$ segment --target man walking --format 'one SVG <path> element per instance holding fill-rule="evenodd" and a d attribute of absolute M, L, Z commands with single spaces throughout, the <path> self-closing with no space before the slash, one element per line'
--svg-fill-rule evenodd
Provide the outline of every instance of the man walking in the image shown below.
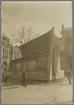
<path fill-rule="evenodd" d="M 71 77 L 72 75 L 70 70 L 67 71 L 67 76 L 69 83 L 70 85 L 71 83 Z"/>
<path fill-rule="evenodd" d="M 27 76 L 26 71 L 23 71 L 22 74 L 22 86 L 25 86 L 26 88 L 27 84 Z"/>

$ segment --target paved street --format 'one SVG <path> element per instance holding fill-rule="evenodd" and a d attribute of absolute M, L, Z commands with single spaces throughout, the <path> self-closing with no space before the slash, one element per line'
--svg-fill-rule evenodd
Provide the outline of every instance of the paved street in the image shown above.
<path fill-rule="evenodd" d="M 29 85 L 25 88 L 26 87 L 19 86 L 15 86 L 7 87 L 3 88 L 2 97 L 3 95 L 2 100 L 2 104 L 43 104 L 56 103 L 60 103 L 64 104 L 65 102 L 65 104 L 72 103 L 72 92 L 73 94 L 72 89 L 72 85 L 68 84 L 68 82 L 69 81 L 65 80 L 63 82 L 48 84 L 49 83 L 45 84 Z"/>

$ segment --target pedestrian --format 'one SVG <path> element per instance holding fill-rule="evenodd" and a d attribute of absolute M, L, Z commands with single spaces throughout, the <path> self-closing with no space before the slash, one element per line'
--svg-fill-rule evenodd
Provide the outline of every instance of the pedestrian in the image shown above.
<path fill-rule="evenodd" d="M 71 70 L 68 70 L 67 73 L 67 78 L 69 82 L 70 85 L 71 83 L 71 77 L 72 75 Z"/>
<path fill-rule="evenodd" d="M 23 71 L 22 74 L 22 86 L 25 86 L 26 88 L 27 84 L 27 76 L 26 71 Z"/>
<path fill-rule="evenodd" d="M 6 75 L 4 78 L 4 85 L 6 86 L 8 82 L 8 77 Z"/>
<path fill-rule="evenodd" d="M 4 72 L 3 81 L 5 86 L 9 84 L 8 83 L 11 78 L 8 74 L 7 71 L 5 74 Z"/>
<path fill-rule="evenodd" d="M 2 72 L 2 84 L 4 81 L 4 74 Z"/>

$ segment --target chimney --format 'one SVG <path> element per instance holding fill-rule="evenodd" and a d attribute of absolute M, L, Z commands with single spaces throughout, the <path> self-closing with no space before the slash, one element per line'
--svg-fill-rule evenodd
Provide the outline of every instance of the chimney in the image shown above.
<path fill-rule="evenodd" d="M 64 25 L 62 23 L 62 32 L 64 29 Z"/>

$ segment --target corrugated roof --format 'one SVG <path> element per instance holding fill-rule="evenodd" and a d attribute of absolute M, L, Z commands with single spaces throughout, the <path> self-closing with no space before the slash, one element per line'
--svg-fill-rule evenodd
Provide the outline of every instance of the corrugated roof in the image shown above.
<path fill-rule="evenodd" d="M 54 33 L 53 27 L 51 30 L 39 37 L 21 46 L 22 53 L 23 53 L 25 58 L 28 57 L 26 58 L 31 57 L 33 57 L 31 58 L 36 57 L 43 54 L 47 54 L 47 53 L 51 48 L 53 41 L 52 42 Z"/>
<path fill-rule="evenodd" d="M 32 43 L 36 41 L 37 40 L 38 40 L 44 36 L 46 36 L 52 29 L 54 33 L 53 27 L 51 30 L 47 32 L 42 35 L 41 35 L 38 37 L 30 41 L 29 42 L 19 46 L 20 47 L 25 46 L 26 44 L 29 45 L 27 44 Z"/>

